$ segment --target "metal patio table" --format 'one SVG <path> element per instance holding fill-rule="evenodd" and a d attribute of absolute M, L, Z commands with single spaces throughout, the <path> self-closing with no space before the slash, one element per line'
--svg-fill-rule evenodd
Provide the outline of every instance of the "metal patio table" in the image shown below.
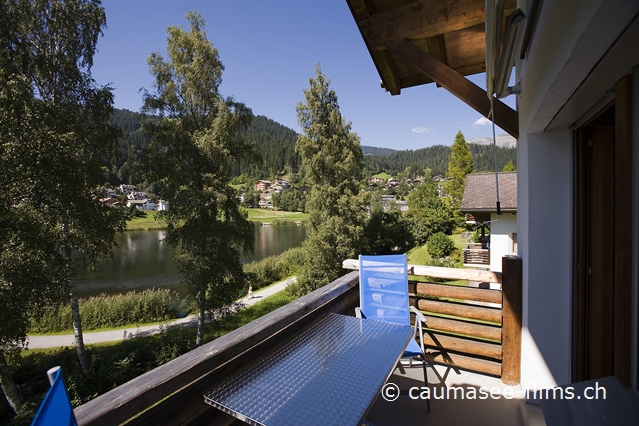
<path fill-rule="evenodd" d="M 309 327 L 248 365 L 204 395 L 205 402 L 251 425 L 277 426 L 282 425 L 355 425 L 364 420 L 370 406 L 393 371 L 413 333 L 413 327 L 381 321 L 363 319 L 335 314 L 328 314 Z"/>

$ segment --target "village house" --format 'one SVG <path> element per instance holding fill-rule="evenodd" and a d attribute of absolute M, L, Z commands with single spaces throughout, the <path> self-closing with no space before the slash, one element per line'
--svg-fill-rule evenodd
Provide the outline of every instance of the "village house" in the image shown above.
<path fill-rule="evenodd" d="M 504 256 L 517 254 L 517 172 L 500 172 L 498 173 L 477 173 L 467 175 L 465 188 L 460 211 L 466 215 L 467 223 L 472 223 L 484 228 L 486 234 L 490 233 L 489 239 L 482 243 L 473 244 L 469 243 L 463 251 L 464 266 L 486 268 L 492 271 L 502 272 L 502 264 L 501 260 Z M 497 175 L 499 191 L 500 212 L 497 211 Z"/>
<path fill-rule="evenodd" d="M 385 181 L 381 178 L 377 177 L 373 177 L 368 181 L 369 183 L 369 185 L 377 185 L 385 183 L 383 182 Z"/>
<path fill-rule="evenodd" d="M 408 211 L 409 207 L 407 201 L 402 200 L 398 200 L 392 195 L 382 195 L 380 198 L 381 204 L 383 211 L 388 212 L 392 210 L 392 209 L 396 209 L 403 212 Z"/>
<path fill-rule="evenodd" d="M 130 191 L 127 195 L 127 199 L 130 200 L 143 200 L 147 199 L 147 195 L 145 192 L 137 191 Z"/>
<path fill-rule="evenodd" d="M 152 201 L 148 199 L 128 199 L 126 205 L 127 208 L 133 206 L 135 206 L 136 209 L 141 210 L 156 210 L 157 208 L 157 204 Z"/>
<path fill-rule="evenodd" d="M 288 182 L 283 180 L 276 180 L 276 181 L 272 183 L 270 187 L 269 186 L 268 191 L 278 193 L 280 193 L 290 188 L 290 186 Z"/>
<path fill-rule="evenodd" d="M 100 203 L 104 205 L 107 205 L 113 207 L 121 207 L 125 206 L 117 199 L 112 197 L 108 197 L 100 199 Z"/>
<path fill-rule="evenodd" d="M 122 184 L 118 186 L 119 191 L 124 194 L 128 194 L 136 190 L 136 185 Z"/>
<path fill-rule="evenodd" d="M 258 180 L 255 185 L 255 189 L 258 191 L 265 191 L 269 189 L 271 185 L 271 182 L 266 180 Z"/>

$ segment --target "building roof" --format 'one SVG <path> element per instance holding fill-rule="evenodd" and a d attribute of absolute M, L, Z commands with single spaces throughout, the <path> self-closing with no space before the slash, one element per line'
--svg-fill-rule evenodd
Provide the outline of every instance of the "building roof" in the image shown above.
<path fill-rule="evenodd" d="M 488 116 L 492 107 L 485 91 L 464 77 L 486 71 L 486 21 L 485 0 L 346 0 L 363 39 L 380 76 L 382 87 L 393 95 L 399 95 L 402 89 L 435 82 L 457 96 L 484 116 Z M 518 139 L 518 119 L 516 111 L 495 98 L 494 107 L 496 124 Z M 502 28 L 506 27 L 507 18 L 517 7 L 517 0 L 504 0 Z"/>
<path fill-rule="evenodd" d="M 487 173 L 468 174 L 465 188 L 460 211 L 463 213 L 484 212 L 497 212 L 496 203 L 497 199 L 496 192 L 496 184 L 495 173 L 491 172 Z M 517 212 L 517 172 L 498 172 L 500 205 L 502 212 Z"/>

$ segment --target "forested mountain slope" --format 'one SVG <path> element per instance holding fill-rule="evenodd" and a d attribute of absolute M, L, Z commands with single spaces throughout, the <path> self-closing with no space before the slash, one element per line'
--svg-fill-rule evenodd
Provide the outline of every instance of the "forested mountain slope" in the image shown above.
<path fill-rule="evenodd" d="M 297 132 L 264 116 L 256 116 L 251 125 L 245 132 L 245 137 L 256 144 L 262 159 L 260 164 L 250 164 L 242 162 L 236 168 L 236 174 L 244 174 L 256 179 L 270 179 L 283 174 L 298 173 L 301 162 L 299 156 L 295 151 Z M 434 175 L 446 175 L 450 146 L 436 145 L 422 149 L 398 151 L 386 148 L 363 146 L 365 173 L 368 176 L 383 172 L 393 175 L 407 170 L 414 174 L 420 174 L 428 167 Z M 105 165 L 109 171 L 109 181 L 113 186 L 123 183 L 140 184 L 139 178 L 136 174 L 136 165 L 142 161 L 142 150 L 148 143 L 150 136 L 141 130 L 143 120 L 155 119 L 135 112 L 116 109 L 110 121 L 124 132 L 119 141 L 119 149 L 117 154 L 105 160 Z M 493 145 L 482 145 L 469 143 L 476 171 L 494 171 Z M 516 150 L 512 148 L 497 147 L 497 167 L 500 171 L 509 160 L 516 164 Z"/>

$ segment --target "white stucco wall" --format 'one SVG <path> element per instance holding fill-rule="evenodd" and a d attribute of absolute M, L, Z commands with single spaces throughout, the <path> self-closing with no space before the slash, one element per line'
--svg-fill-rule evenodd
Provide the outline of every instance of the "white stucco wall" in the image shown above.
<path fill-rule="evenodd" d="M 572 248 L 572 131 L 566 130 L 523 136 L 518 143 L 518 239 L 519 255 L 523 260 L 523 303 L 522 384 L 533 383 L 548 386 L 570 383 L 571 373 L 571 330 Z"/>
<path fill-rule="evenodd" d="M 638 2 L 619 0 L 564 0 L 560 2 L 543 2 L 533 36 L 525 59 L 518 62 L 517 73 L 523 88 L 517 100 L 519 114 L 520 136 L 518 143 L 518 250 L 523 262 L 522 386 L 532 383 L 542 386 L 570 383 L 571 379 L 573 207 L 573 131 L 570 126 L 585 115 L 615 83 L 616 79 L 630 71 L 630 67 L 616 70 L 620 75 L 606 74 L 598 78 L 601 83 L 588 93 L 589 101 L 578 105 L 570 104 L 575 95 L 636 14 Z M 520 0 L 519 5 L 525 9 L 527 1 Z M 562 120 L 555 120 L 561 114 Z"/>
<path fill-rule="evenodd" d="M 512 213 L 503 213 L 500 217 L 494 212 L 491 216 L 490 245 L 490 270 L 502 272 L 502 257 L 513 254 L 512 247 L 513 245 L 512 234 L 517 232 L 517 215 Z"/>

